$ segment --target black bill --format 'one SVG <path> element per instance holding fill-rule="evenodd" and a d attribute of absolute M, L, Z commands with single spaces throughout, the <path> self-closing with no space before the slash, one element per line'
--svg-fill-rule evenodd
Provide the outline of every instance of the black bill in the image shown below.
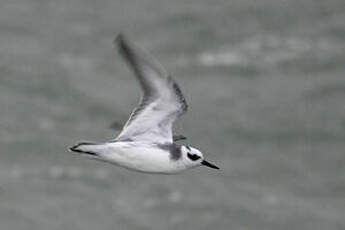
<path fill-rule="evenodd" d="M 220 168 L 216 166 L 217 165 L 212 164 L 205 160 L 204 160 L 200 163 L 203 165 L 211 168 L 218 169 Z"/>

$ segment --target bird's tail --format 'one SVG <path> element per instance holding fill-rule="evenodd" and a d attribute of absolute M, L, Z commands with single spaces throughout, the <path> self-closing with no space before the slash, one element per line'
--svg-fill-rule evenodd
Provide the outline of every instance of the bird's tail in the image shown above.
<path fill-rule="evenodd" d="M 81 142 L 69 148 L 70 151 L 73 152 L 79 153 L 81 154 L 89 156 L 87 157 L 98 158 L 99 154 L 99 151 L 96 150 L 98 150 L 100 145 L 99 143 L 91 142 Z"/>

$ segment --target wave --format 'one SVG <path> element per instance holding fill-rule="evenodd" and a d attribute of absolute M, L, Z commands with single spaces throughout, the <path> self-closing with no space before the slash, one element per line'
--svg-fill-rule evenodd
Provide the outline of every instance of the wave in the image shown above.
<path fill-rule="evenodd" d="M 284 37 L 273 35 L 259 35 L 244 41 L 224 47 L 220 47 L 215 50 L 204 51 L 197 56 L 196 60 L 199 65 L 207 67 L 238 66 L 246 67 L 250 66 L 261 67 L 271 67 L 275 65 L 292 61 L 296 61 L 302 59 L 307 59 L 316 58 L 322 60 L 341 55 L 340 53 L 342 45 L 328 38 L 321 38 L 317 39 L 294 37 Z"/>

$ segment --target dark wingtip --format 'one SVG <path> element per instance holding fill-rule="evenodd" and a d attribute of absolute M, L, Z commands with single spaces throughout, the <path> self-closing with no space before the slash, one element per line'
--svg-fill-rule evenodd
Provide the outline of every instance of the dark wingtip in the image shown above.
<path fill-rule="evenodd" d="M 126 46 L 127 46 L 128 41 L 127 36 L 123 33 L 119 33 L 116 37 L 113 42 L 114 46 L 120 48 L 118 49 L 122 49 Z"/>
<path fill-rule="evenodd" d="M 115 38 L 113 42 L 114 44 L 115 45 L 116 45 L 122 41 L 124 40 L 124 34 L 123 33 L 119 33 Z"/>
<path fill-rule="evenodd" d="M 118 51 L 125 59 L 128 62 L 132 65 L 135 65 L 134 60 L 132 56 L 133 54 L 133 50 L 134 44 L 132 44 L 124 33 L 119 33 L 116 38 L 115 38 L 113 43 L 115 47 Z"/>

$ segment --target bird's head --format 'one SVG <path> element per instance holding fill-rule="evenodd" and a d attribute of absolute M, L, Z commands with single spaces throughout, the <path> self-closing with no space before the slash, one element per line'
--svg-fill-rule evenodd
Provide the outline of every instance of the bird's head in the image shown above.
<path fill-rule="evenodd" d="M 197 149 L 189 146 L 183 145 L 181 148 L 182 156 L 186 163 L 187 164 L 192 167 L 201 166 L 201 165 L 216 169 L 220 169 L 217 166 L 205 160 L 203 154 Z"/>

